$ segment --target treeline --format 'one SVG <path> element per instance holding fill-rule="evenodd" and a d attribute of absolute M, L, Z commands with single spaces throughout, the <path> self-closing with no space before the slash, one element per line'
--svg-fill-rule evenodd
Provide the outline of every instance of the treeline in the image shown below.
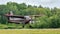
<path fill-rule="evenodd" d="M 50 9 L 49 7 L 42 7 L 41 5 L 37 6 L 27 5 L 24 3 L 19 4 L 14 2 L 7 2 L 7 4 L 5 5 L 0 5 L 0 23 L 5 24 L 7 23 L 7 20 L 5 16 L 2 16 L 5 14 L 9 12 L 10 11 L 14 11 L 12 12 L 16 15 L 41 15 L 41 17 L 36 18 L 36 19 L 38 22 L 33 23 L 35 24 L 30 24 L 31 26 L 31 28 L 59 28 L 60 26 L 60 8 L 56 8 L 56 7 Z M 43 14 L 45 16 L 42 16 Z M 28 24 L 27 26 L 29 26 Z"/>

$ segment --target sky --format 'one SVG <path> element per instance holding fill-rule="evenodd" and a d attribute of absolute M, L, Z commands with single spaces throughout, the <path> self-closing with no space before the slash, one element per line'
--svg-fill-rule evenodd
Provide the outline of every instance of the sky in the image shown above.
<path fill-rule="evenodd" d="M 42 5 L 44 7 L 54 8 L 55 7 L 60 8 L 60 0 L 0 0 L 0 4 L 7 4 L 5 3 L 12 1 L 10 2 L 15 2 L 20 4 L 21 3 L 26 3 L 28 5 L 36 5 L 37 6 Z"/>

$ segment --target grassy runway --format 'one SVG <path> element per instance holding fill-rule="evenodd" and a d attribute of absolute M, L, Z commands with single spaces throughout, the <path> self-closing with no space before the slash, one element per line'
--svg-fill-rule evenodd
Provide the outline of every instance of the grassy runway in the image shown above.
<path fill-rule="evenodd" d="M 3 30 L 5 29 L 0 29 L 0 34 L 60 34 L 60 29 L 7 29 Z"/>

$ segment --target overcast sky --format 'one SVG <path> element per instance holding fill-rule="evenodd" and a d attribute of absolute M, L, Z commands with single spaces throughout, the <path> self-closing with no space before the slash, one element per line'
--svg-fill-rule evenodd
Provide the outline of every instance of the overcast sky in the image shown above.
<path fill-rule="evenodd" d="M 5 3 L 12 1 L 10 2 L 22 3 L 26 3 L 28 6 L 28 4 L 33 5 L 38 5 L 36 6 L 42 5 L 44 7 L 51 7 L 49 8 L 55 7 L 60 8 L 60 0 L 0 0 L 0 4 L 7 4 Z"/>

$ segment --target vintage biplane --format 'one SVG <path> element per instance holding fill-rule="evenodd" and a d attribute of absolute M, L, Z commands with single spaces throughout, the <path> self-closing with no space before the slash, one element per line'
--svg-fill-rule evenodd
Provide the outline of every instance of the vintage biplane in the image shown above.
<path fill-rule="evenodd" d="M 32 16 L 26 16 L 14 15 L 12 11 L 11 11 L 8 13 L 4 15 L 7 17 L 8 21 L 8 23 L 13 23 L 20 24 L 20 23 L 24 24 L 24 25 L 29 23 L 29 22 L 33 21 L 32 18 Z M 38 15 L 34 15 L 34 17 L 41 17 Z M 23 25 L 23 27 L 24 27 L 24 26 Z"/>

